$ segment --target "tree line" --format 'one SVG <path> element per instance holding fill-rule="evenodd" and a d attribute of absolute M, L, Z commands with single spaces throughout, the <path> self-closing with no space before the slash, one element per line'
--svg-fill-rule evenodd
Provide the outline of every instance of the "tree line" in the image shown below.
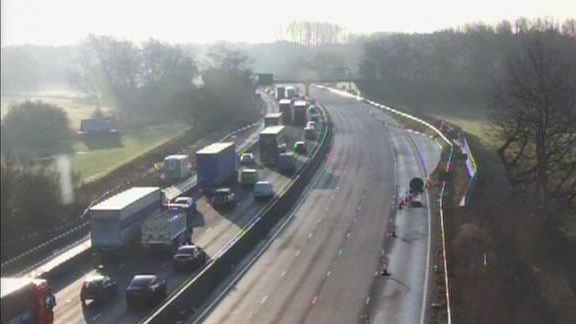
<path fill-rule="evenodd" d="M 429 34 L 412 34 L 375 35 L 367 40 L 360 67 L 361 87 L 367 95 L 380 98 L 388 103 L 416 107 L 427 106 L 454 105 L 489 116 L 497 136 L 498 152 L 514 190 L 531 195 L 539 214 L 544 221 L 551 221 L 556 214 L 566 215 L 573 212 L 576 193 L 576 20 L 570 19 L 561 24 L 549 19 L 519 19 L 513 22 L 503 21 L 495 27 L 483 24 L 476 24 Z"/>
<path fill-rule="evenodd" d="M 200 70 L 191 55 L 178 46 L 173 46 L 154 40 L 150 40 L 139 46 L 129 42 L 107 37 L 90 36 L 83 45 L 79 68 L 70 75 L 70 82 L 93 103 L 111 105 L 117 117 L 125 120 L 128 128 L 176 120 L 187 121 L 198 132 L 209 131 L 230 124 L 254 120 L 260 112 L 251 75 L 249 59 L 243 52 L 219 45 L 210 49 L 205 69 Z M 1 215 L 3 240 L 13 237 L 9 231 L 18 228 L 20 234 L 40 231 L 54 227 L 77 216 L 78 205 L 83 203 L 82 197 L 71 205 L 63 203 L 59 174 L 51 163 L 44 163 L 39 157 L 51 155 L 70 143 L 73 137 L 69 119 L 65 110 L 61 107 L 39 101 L 26 101 L 10 107 L 1 123 L 2 143 L 1 172 L 2 204 Z M 96 109 L 95 114 L 102 115 Z"/>
<path fill-rule="evenodd" d="M 364 80 L 362 87 L 367 91 L 385 96 L 389 102 L 412 105 L 433 104 L 439 105 L 464 103 L 471 104 L 484 105 L 490 100 L 495 81 L 502 77 L 506 59 L 514 48 L 515 39 L 518 35 L 530 32 L 533 24 L 551 24 L 557 32 L 567 39 L 575 39 L 575 20 L 567 20 L 562 25 L 541 20 L 532 21 L 522 18 L 513 22 L 503 21 L 495 27 L 480 23 L 466 25 L 462 27 L 426 34 L 377 34 L 367 38 L 359 69 L 360 78 Z M 565 51 L 569 51 L 570 42 L 564 42 Z"/>

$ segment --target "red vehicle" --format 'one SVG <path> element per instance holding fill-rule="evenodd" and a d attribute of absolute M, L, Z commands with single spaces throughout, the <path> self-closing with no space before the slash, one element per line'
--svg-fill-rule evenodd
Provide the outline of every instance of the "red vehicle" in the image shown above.
<path fill-rule="evenodd" d="M 55 303 L 55 298 L 46 280 L 42 279 L 22 278 L 1 278 L 1 324 L 52 324 L 54 319 L 53 310 Z"/>

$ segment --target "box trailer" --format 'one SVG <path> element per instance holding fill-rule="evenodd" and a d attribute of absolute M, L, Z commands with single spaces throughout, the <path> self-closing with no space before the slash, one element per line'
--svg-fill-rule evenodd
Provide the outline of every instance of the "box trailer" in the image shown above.
<path fill-rule="evenodd" d="M 188 236 L 189 232 L 186 212 L 178 208 L 171 208 L 148 217 L 142 225 L 141 240 L 143 247 L 148 248 L 165 248 L 174 249 L 186 242 L 191 238 Z"/>
<path fill-rule="evenodd" d="M 274 126 L 280 126 L 282 123 L 282 113 L 268 113 L 270 114 L 266 114 L 264 118 L 265 126 L 265 127 Z"/>
<path fill-rule="evenodd" d="M 183 155 L 172 155 L 165 157 L 164 162 L 164 173 L 167 180 L 182 180 L 191 177 L 191 165 L 189 159 L 187 155 L 181 154 Z"/>
<path fill-rule="evenodd" d="M 283 99 L 279 101 L 279 110 L 282 115 L 282 119 L 285 124 L 289 124 L 292 123 L 292 103 L 290 99 Z"/>
<path fill-rule="evenodd" d="M 286 94 L 286 98 L 291 99 L 299 97 L 299 92 L 297 87 L 291 86 L 287 86 L 285 89 Z"/>
<path fill-rule="evenodd" d="M 202 189 L 210 191 L 235 178 L 238 165 L 238 156 L 233 142 L 227 142 L 225 143 L 214 143 L 196 152 L 197 179 L 198 183 Z"/>
<path fill-rule="evenodd" d="M 133 187 L 109 198 L 89 208 L 89 214 L 91 225 L 91 232 L 92 246 L 95 250 L 103 253 L 114 252 L 120 250 L 133 240 L 137 240 L 141 232 L 141 225 L 145 219 L 162 208 L 163 201 L 161 191 L 159 187 Z"/>
<path fill-rule="evenodd" d="M 279 154 L 279 146 L 286 143 L 284 135 L 285 126 L 272 126 L 266 128 L 259 133 L 259 138 L 260 158 L 263 163 L 275 165 L 277 163 Z"/>
<path fill-rule="evenodd" d="M 276 100 L 278 101 L 282 99 L 285 99 L 286 97 L 285 87 L 279 86 L 275 89 Z"/>
<path fill-rule="evenodd" d="M 306 126 L 307 120 L 308 122 L 307 117 L 308 103 L 304 100 L 296 100 L 293 105 L 293 124 L 299 126 Z"/>

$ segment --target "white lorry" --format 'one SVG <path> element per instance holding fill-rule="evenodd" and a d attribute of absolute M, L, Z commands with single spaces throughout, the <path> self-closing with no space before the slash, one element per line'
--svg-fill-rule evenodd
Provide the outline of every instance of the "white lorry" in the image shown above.
<path fill-rule="evenodd" d="M 176 249 L 181 245 L 189 241 L 190 237 L 188 235 L 189 231 L 186 212 L 179 208 L 170 208 L 148 218 L 142 225 L 141 242 L 145 248 L 169 248 Z"/>
<path fill-rule="evenodd" d="M 91 234 L 92 246 L 95 250 L 104 254 L 117 251 L 123 248 L 131 241 L 136 241 L 141 232 L 141 224 L 152 214 L 160 211 L 162 207 L 162 195 L 159 187 L 133 187 L 109 198 L 89 208 L 89 214 L 91 225 Z"/>

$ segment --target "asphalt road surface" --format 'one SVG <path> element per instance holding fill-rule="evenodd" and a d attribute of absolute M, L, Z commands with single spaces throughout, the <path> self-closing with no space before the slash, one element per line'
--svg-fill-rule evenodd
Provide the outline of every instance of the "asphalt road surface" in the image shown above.
<path fill-rule="evenodd" d="M 293 218 L 245 273 L 241 271 L 228 287 L 224 288 L 222 298 L 217 298 L 191 322 L 200 323 L 419 323 L 426 314 L 429 225 L 427 195 L 423 196 L 425 208 L 413 208 L 397 212 L 395 205 L 397 197 L 404 194 L 412 177 L 424 177 L 436 167 L 440 152 L 436 143 L 426 136 L 408 132 L 397 126 L 390 118 L 365 104 L 334 95 L 325 90 L 314 89 L 311 95 L 327 107 L 334 122 L 334 144 L 318 181 L 310 190 L 302 205 L 296 210 Z M 384 263 L 390 272 L 390 276 L 380 276 Z M 389 237 L 394 224 L 398 238 Z"/>
<path fill-rule="evenodd" d="M 124 291 L 133 275 L 140 273 L 154 273 L 167 280 L 168 293 L 178 287 L 194 273 L 174 273 L 172 266 L 172 252 L 155 253 L 137 248 L 132 252 L 106 268 L 109 275 L 118 282 L 119 294 L 116 298 L 99 304 L 89 304 L 84 308 L 80 301 L 80 294 L 81 286 L 85 277 L 93 273 L 98 261 L 96 257 L 84 264 L 80 264 L 72 271 L 51 284 L 56 295 L 57 305 L 55 309 L 55 323 L 69 324 L 80 323 L 101 323 L 128 324 L 137 323 L 146 315 L 147 311 L 136 311 L 132 312 L 127 310 L 124 295 Z M 253 218 L 265 203 L 254 201 L 251 188 L 236 186 L 234 189 L 240 204 L 231 211 L 219 212 L 213 209 L 204 198 L 197 202 L 199 215 L 195 216 L 194 231 L 192 237 L 193 242 L 206 249 L 209 255 L 214 255 L 245 225 Z M 279 191 L 291 181 L 290 177 L 280 174 L 273 170 L 258 166 L 259 177 L 272 182 L 276 191 Z M 289 126 L 286 133 L 292 142 L 303 137 L 303 131 Z M 307 158 L 302 156 L 298 156 L 297 166 L 301 166 Z M 257 146 L 253 151 L 258 159 L 258 151 Z M 315 143 L 308 143 L 308 150 L 312 148 Z"/>

